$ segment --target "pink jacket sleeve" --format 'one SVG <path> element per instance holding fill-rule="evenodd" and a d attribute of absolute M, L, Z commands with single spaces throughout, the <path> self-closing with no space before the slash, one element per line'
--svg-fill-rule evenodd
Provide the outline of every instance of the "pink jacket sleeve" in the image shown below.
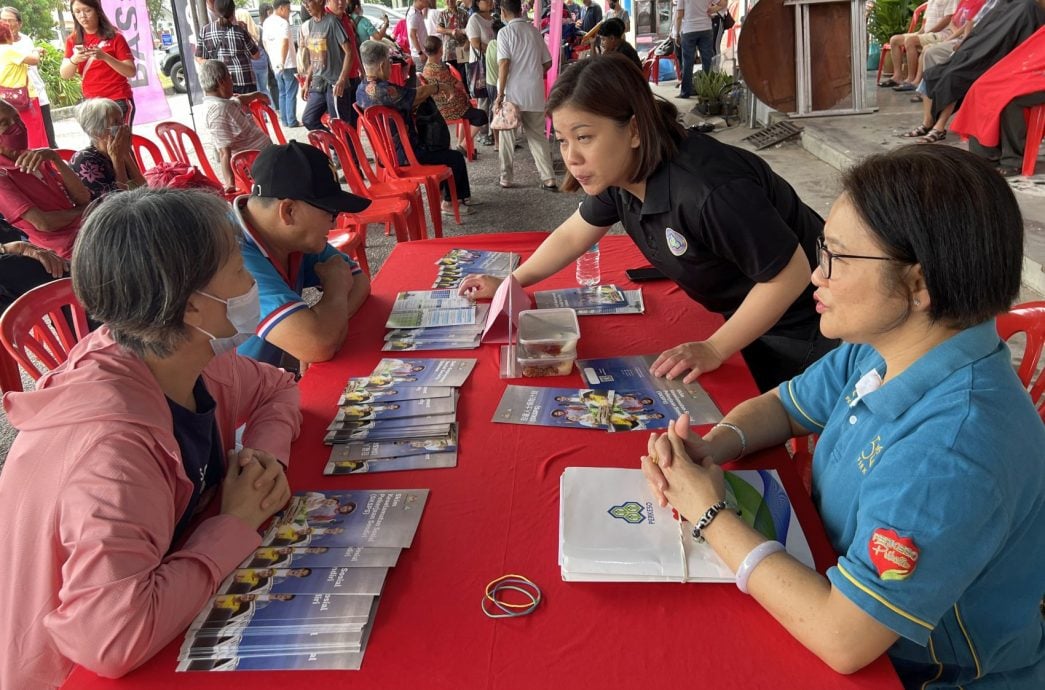
<path fill-rule="evenodd" d="M 63 552 L 59 606 L 45 617 L 44 623 L 63 656 L 109 678 L 122 676 L 152 656 L 185 628 L 222 581 L 261 541 L 257 532 L 238 518 L 220 515 L 201 522 L 181 550 L 167 555 L 176 522 L 175 476 L 170 455 L 139 437 L 113 434 L 88 450 L 75 464 L 64 482 L 55 514 L 56 548 Z"/>
<path fill-rule="evenodd" d="M 267 451 L 289 466 L 291 442 L 297 437 L 301 425 L 300 398 L 298 388 L 293 375 L 279 368 L 237 355 L 225 355 L 214 359 L 204 372 L 208 377 L 208 388 L 217 401 L 220 410 L 224 411 L 221 430 L 222 437 L 230 447 L 235 428 L 245 424 L 243 446 Z"/>

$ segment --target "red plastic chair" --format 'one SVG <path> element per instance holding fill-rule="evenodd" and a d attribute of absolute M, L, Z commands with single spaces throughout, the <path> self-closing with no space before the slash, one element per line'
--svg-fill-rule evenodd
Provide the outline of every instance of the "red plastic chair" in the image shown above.
<path fill-rule="evenodd" d="M 44 284 L 25 293 L 9 306 L 0 319 L 0 340 L 7 352 L 35 381 L 46 372 L 57 367 L 66 360 L 72 347 L 89 332 L 86 313 L 73 294 L 71 278 L 64 278 Z M 70 327 L 64 307 L 68 307 L 72 314 L 74 327 Z M 42 369 L 30 359 L 30 354 L 43 365 Z"/>
<path fill-rule="evenodd" d="M 922 17 L 927 7 L 927 3 L 923 3 L 916 8 L 912 16 L 912 18 L 906 33 L 915 33 Z M 891 52 L 891 45 L 887 43 L 881 46 L 881 51 L 876 78 L 876 84 L 881 83 L 885 58 Z M 894 60 L 894 75 L 898 74 L 898 69 L 899 65 L 896 64 L 896 60 Z"/>
<path fill-rule="evenodd" d="M 188 165 L 197 165 L 205 175 L 224 187 L 224 184 L 217 176 L 206 154 L 202 144 L 196 132 L 189 127 L 180 123 L 168 121 L 157 124 L 155 129 L 158 137 L 166 150 L 171 161 L 184 163 Z M 199 163 L 194 163 L 189 157 L 186 141 L 192 146 Z"/>
<path fill-rule="evenodd" d="M 660 59 L 668 59 L 672 61 L 675 69 L 676 78 L 680 79 L 682 70 L 680 64 L 677 54 L 674 50 L 670 56 L 656 56 L 655 49 L 651 49 L 647 54 L 642 63 L 642 72 L 647 81 L 651 81 L 655 84 L 659 84 L 660 72 Z"/>
<path fill-rule="evenodd" d="M 313 130 L 308 135 L 309 143 L 322 151 L 333 161 L 333 153 L 337 157 L 349 188 L 352 193 L 371 200 L 371 206 L 364 211 L 353 214 L 345 214 L 353 225 L 381 224 L 387 227 L 391 225 L 395 228 L 397 241 L 408 241 L 412 239 L 420 239 L 420 231 L 409 200 L 396 197 L 386 198 L 374 198 L 369 193 L 358 170 L 350 164 L 346 167 L 344 161 L 351 161 L 351 155 L 347 147 L 331 133 L 321 130 Z M 344 224 L 339 217 L 339 225 Z"/>
<path fill-rule="evenodd" d="M 1045 348 L 1045 301 L 1036 301 L 1014 306 L 1008 313 L 998 316 L 996 322 L 1000 338 L 1007 341 L 1018 333 L 1025 333 L 1026 343 L 1023 357 L 1017 370 L 1019 378 L 1027 388 L 1032 401 L 1036 407 L 1043 422 L 1045 422 L 1045 371 L 1037 371 L 1042 363 L 1042 355 Z"/>
<path fill-rule="evenodd" d="M 278 144 L 283 145 L 287 143 L 276 113 L 270 106 L 260 100 L 256 100 L 251 102 L 249 107 L 252 115 L 260 128 L 271 138 Z"/>
<path fill-rule="evenodd" d="M 139 168 L 143 172 L 161 163 L 166 162 L 159 146 L 149 139 L 143 136 L 131 133 L 131 145 L 132 151 Z M 146 166 L 143 154 L 147 154 L 151 161 L 151 165 Z"/>
<path fill-rule="evenodd" d="M 365 110 L 361 119 L 380 162 L 391 174 L 400 179 L 411 178 L 423 179 L 427 193 L 429 208 L 432 214 L 436 237 L 442 237 L 441 217 L 436 214 L 441 213 L 440 193 L 439 186 L 444 180 L 448 185 L 455 219 L 459 225 L 461 220 L 456 188 L 452 170 L 446 165 L 424 165 L 419 162 L 409 140 L 407 127 L 398 111 L 386 106 L 375 106 Z M 397 138 L 408 160 L 407 166 L 399 163 L 396 146 Z"/>
<path fill-rule="evenodd" d="M 362 142 L 357 131 L 344 120 L 334 119 L 330 125 L 333 134 L 354 157 L 354 172 L 359 174 L 359 181 L 366 190 L 368 198 L 374 199 L 385 198 L 402 199 L 408 201 L 411 207 L 410 214 L 413 218 L 414 227 L 416 231 L 411 239 L 424 239 L 426 232 L 423 201 L 420 186 L 416 181 L 407 179 L 403 180 L 392 178 L 381 180 L 368 161 Z M 386 224 L 386 235 L 390 233 L 390 228 Z M 350 186 L 355 189 L 355 185 L 350 182 Z"/>
<path fill-rule="evenodd" d="M 1045 135 L 1045 104 L 1024 108 L 1024 115 L 1027 121 L 1027 137 L 1025 145 L 1025 150 L 1021 173 L 1025 176 L 1030 176 L 1034 174 L 1041 141 Z"/>
<path fill-rule="evenodd" d="M 244 150 L 236 152 L 232 156 L 230 162 L 238 194 L 250 194 L 253 186 L 252 167 L 259 153 L 259 150 Z"/>
<path fill-rule="evenodd" d="M 74 155 L 75 155 L 76 151 L 72 149 L 60 148 L 54 149 L 61 159 L 66 162 L 70 162 Z"/>
<path fill-rule="evenodd" d="M 0 348 L 0 393 L 7 392 L 15 392 L 22 391 L 23 387 L 20 374 L 17 364 L 4 348 Z"/>

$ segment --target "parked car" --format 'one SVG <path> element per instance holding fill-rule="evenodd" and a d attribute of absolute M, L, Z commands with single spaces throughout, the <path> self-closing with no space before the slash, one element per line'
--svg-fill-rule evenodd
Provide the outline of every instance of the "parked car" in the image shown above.
<path fill-rule="evenodd" d="M 404 11 L 399 10 L 379 4 L 366 3 L 362 3 L 363 15 L 372 22 L 376 28 L 386 14 L 389 20 L 388 35 L 391 36 L 392 31 L 400 20 L 405 19 L 406 15 Z"/>
<path fill-rule="evenodd" d="M 178 93 L 187 93 L 187 88 L 184 67 L 179 49 L 179 45 L 175 42 L 164 51 L 161 55 L 159 67 L 163 74 L 170 78 L 173 84 L 174 90 Z"/>

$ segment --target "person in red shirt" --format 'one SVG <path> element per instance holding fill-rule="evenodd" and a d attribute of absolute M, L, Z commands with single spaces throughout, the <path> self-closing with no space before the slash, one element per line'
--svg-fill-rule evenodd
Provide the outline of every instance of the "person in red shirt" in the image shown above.
<path fill-rule="evenodd" d="M 74 240 L 79 229 L 82 213 L 90 202 L 90 194 L 78 177 L 52 148 L 27 149 L 27 131 L 16 110 L 5 101 L 0 100 L 0 215 L 25 234 L 33 245 L 54 251 L 61 259 L 70 259 Z"/>
<path fill-rule="evenodd" d="M 134 105 L 130 79 L 137 73 L 134 57 L 126 40 L 114 27 L 101 8 L 100 0 L 72 0 L 70 7 L 74 25 L 73 33 L 66 39 L 65 56 L 60 68 L 60 76 L 65 79 L 71 79 L 78 74 L 82 77 L 82 90 L 84 98 L 108 98 L 119 104 L 127 125 L 133 125 Z"/>

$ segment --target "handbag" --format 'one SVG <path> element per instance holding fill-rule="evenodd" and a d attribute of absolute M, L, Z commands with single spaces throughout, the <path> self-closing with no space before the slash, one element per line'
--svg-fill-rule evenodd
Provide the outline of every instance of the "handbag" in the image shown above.
<path fill-rule="evenodd" d="M 731 13 L 726 9 L 725 15 L 721 15 L 721 21 L 723 30 L 728 30 L 735 25 L 735 20 Z"/>
<path fill-rule="evenodd" d="M 481 99 L 488 97 L 488 93 L 486 81 L 486 69 L 485 60 L 479 50 L 472 48 L 474 60 L 469 66 L 468 79 L 468 85 L 469 91 L 474 98 Z"/>
<path fill-rule="evenodd" d="M 14 108 L 19 111 L 25 111 L 29 109 L 30 101 L 28 87 L 24 86 L 15 88 L 0 86 L 0 99 L 4 100 Z"/>
<path fill-rule="evenodd" d="M 500 106 L 494 105 L 493 112 L 493 116 L 490 125 L 491 129 L 500 131 L 515 130 L 520 126 L 520 117 L 518 107 L 512 102 L 505 99 Z"/>

